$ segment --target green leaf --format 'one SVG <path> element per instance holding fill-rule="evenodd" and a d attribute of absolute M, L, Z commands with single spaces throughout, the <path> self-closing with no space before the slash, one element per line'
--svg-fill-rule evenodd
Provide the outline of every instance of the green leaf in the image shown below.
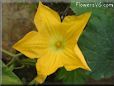
<path fill-rule="evenodd" d="M 25 65 L 35 66 L 36 62 L 36 60 L 31 59 L 28 58 L 26 59 L 21 60 L 20 64 L 21 63 Z"/>
<path fill-rule="evenodd" d="M 114 64 L 114 49 L 113 44 L 114 30 L 113 26 L 114 18 L 114 10 L 108 8 L 106 9 L 95 9 L 89 22 L 84 32 L 80 38 L 78 43 L 83 53 L 86 58 L 88 63 L 89 63 L 89 65 L 92 70 L 92 72 L 86 74 L 92 75 L 91 76 L 92 78 L 97 79 L 106 78 L 111 77 L 114 73 L 114 68 L 113 70 Z"/>
<path fill-rule="evenodd" d="M 114 68 L 113 70 L 114 64 L 114 57 L 113 59 L 114 53 L 114 49 L 113 45 L 114 39 L 113 40 L 114 34 L 114 30 L 113 26 L 114 18 L 114 9 L 112 8 L 94 8 L 92 11 L 92 15 L 90 20 L 88 24 L 85 29 L 85 30 L 80 38 L 78 43 L 84 55 L 87 60 L 88 63 L 92 70 L 92 72 L 87 72 L 87 74 L 91 75 L 92 78 L 97 79 L 106 78 L 111 77 L 114 73 Z M 83 12 L 82 8 L 78 9 L 75 7 L 74 8 L 71 4 L 71 7 L 76 14 L 81 14 L 79 13 Z M 91 11 L 91 10 L 86 8 L 85 10 L 87 11 Z"/>
<path fill-rule="evenodd" d="M 56 78 L 58 80 L 63 80 L 63 83 L 66 84 L 84 84 L 87 79 L 88 76 L 86 75 L 84 70 L 78 69 L 71 72 L 72 71 L 66 71 L 63 67 L 59 72 L 58 70 L 58 74 Z"/>
<path fill-rule="evenodd" d="M 0 59 L 0 63 L 2 63 L 2 85 L 22 85 L 22 84 L 21 80 L 9 69 Z"/>

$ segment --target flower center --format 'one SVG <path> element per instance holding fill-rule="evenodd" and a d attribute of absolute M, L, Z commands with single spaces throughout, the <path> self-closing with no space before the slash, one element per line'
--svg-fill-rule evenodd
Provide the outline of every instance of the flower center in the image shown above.
<path fill-rule="evenodd" d="M 57 41 L 55 45 L 56 45 L 56 48 L 61 48 L 62 44 L 60 41 Z"/>
<path fill-rule="evenodd" d="M 48 49 L 49 48 L 52 52 L 56 53 L 55 52 L 59 53 L 57 52 L 62 52 L 64 50 L 66 43 L 65 37 L 64 39 L 61 35 L 57 35 L 55 36 L 53 36 L 50 40 Z"/>

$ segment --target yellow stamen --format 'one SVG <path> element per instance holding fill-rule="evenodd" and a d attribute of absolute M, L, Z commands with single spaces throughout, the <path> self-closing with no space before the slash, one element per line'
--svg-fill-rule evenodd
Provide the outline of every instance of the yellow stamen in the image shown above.
<path fill-rule="evenodd" d="M 61 47 L 61 42 L 59 41 L 56 42 L 56 47 L 59 48 Z"/>

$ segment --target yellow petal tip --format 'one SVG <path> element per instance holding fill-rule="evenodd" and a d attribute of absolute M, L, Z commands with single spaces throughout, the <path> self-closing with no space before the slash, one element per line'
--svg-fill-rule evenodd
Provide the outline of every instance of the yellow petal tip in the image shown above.
<path fill-rule="evenodd" d="M 42 3 L 43 2 L 39 1 L 39 5 L 42 5 Z"/>
<path fill-rule="evenodd" d="M 15 49 L 17 48 L 17 43 L 16 43 L 11 47 Z"/>
<path fill-rule="evenodd" d="M 47 76 L 40 74 L 42 75 L 38 75 L 35 79 L 35 80 L 37 83 L 42 84 L 45 80 Z"/>
<path fill-rule="evenodd" d="M 91 71 L 92 71 L 89 67 L 88 65 L 86 68 L 86 70 Z"/>
<path fill-rule="evenodd" d="M 92 71 L 89 67 L 88 70 L 88 71 Z"/>

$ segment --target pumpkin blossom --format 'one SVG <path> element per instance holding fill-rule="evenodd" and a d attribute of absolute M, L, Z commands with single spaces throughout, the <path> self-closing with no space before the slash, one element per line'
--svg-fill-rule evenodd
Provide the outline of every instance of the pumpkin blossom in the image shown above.
<path fill-rule="evenodd" d="M 58 68 L 63 67 L 68 71 L 70 71 L 78 68 L 82 68 L 86 70 L 90 70 L 89 66 L 88 66 L 80 49 L 77 43 L 80 36 L 82 34 L 83 30 L 87 23 L 91 15 L 91 12 L 87 12 L 78 16 L 72 15 L 74 16 L 67 16 L 64 18 L 62 22 L 57 12 L 39 2 L 39 4 L 34 20 L 34 22 L 38 31 L 32 31 L 28 33 L 12 47 L 14 48 L 22 53 L 28 57 L 32 59 L 38 58 L 37 59 L 36 67 L 38 76 L 37 75 L 36 80 L 38 83 L 42 83 L 45 81 L 46 77 L 55 72 Z"/>

